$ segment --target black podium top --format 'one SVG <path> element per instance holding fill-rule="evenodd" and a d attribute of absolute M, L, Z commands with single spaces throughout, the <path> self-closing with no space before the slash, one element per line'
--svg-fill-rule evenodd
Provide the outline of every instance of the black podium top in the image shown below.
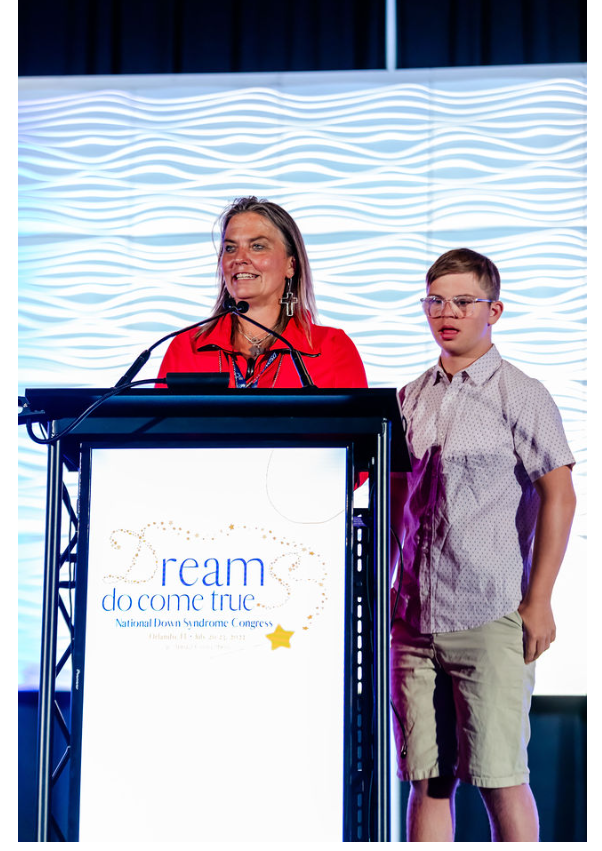
<path fill-rule="evenodd" d="M 411 467 L 395 388 L 341 389 L 223 389 L 195 387 L 188 392 L 181 390 L 130 388 L 105 400 L 62 441 L 63 453 L 76 469 L 79 463 L 79 446 L 85 442 L 130 444 L 134 443 L 200 441 L 216 445 L 249 445 L 259 442 L 354 443 L 357 461 L 366 462 L 373 455 L 373 436 L 381 433 L 383 419 L 391 422 L 391 469 L 401 471 Z M 43 412 L 45 420 L 53 423 L 55 433 L 59 432 L 109 391 L 101 389 L 73 388 L 33 388 L 25 392 L 31 410 Z"/>

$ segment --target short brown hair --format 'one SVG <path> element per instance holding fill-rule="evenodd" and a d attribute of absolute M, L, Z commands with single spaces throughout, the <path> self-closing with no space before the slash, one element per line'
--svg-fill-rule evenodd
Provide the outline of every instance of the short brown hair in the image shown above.
<path fill-rule="evenodd" d="M 460 248 L 448 251 L 439 257 L 432 265 L 426 274 L 426 284 L 427 290 L 435 280 L 447 274 L 468 273 L 474 273 L 482 289 L 495 301 L 499 300 L 500 294 L 500 276 L 499 271 L 493 262 L 485 256 L 467 248 Z"/>

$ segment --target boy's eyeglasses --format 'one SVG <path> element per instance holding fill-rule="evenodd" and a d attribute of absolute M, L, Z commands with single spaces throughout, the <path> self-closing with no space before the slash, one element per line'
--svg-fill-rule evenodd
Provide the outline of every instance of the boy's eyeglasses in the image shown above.
<path fill-rule="evenodd" d="M 452 311 L 456 317 L 467 317 L 473 315 L 475 303 L 480 302 L 492 303 L 492 299 L 476 298 L 465 296 L 457 296 L 449 299 L 445 299 L 435 296 L 428 296 L 420 300 L 422 304 L 424 311 L 429 318 L 437 318 L 442 316 L 446 304 L 449 303 L 452 307 Z"/>

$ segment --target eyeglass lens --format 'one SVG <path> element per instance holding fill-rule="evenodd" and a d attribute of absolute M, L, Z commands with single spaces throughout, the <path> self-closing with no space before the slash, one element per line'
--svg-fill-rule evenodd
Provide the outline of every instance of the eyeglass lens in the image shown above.
<path fill-rule="evenodd" d="M 427 308 L 428 315 L 433 318 L 441 316 L 447 303 L 451 305 L 453 313 L 457 316 L 467 316 L 471 314 L 474 306 L 474 299 L 459 297 L 455 297 L 450 299 L 426 299 L 424 302 Z"/>

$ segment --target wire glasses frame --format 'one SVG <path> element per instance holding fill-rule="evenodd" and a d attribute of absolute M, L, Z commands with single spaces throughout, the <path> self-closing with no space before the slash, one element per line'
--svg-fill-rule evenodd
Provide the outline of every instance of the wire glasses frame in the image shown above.
<path fill-rule="evenodd" d="M 420 300 L 424 311 L 429 318 L 437 318 L 442 316 L 446 304 L 449 303 L 455 316 L 464 318 L 473 314 L 475 302 L 481 302 L 492 303 L 493 299 L 478 298 L 466 296 L 457 296 L 447 299 L 435 296 L 428 296 Z"/>

